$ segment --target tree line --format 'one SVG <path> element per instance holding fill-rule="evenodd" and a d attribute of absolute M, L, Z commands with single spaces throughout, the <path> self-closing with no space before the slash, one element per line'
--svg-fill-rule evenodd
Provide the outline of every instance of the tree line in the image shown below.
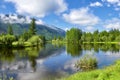
<path fill-rule="evenodd" d="M 81 35 L 81 39 L 85 42 L 120 42 L 120 31 L 117 29 L 113 29 L 109 31 L 102 31 L 100 32 L 97 30 L 92 33 L 88 32 L 83 32 L 82 37 Z"/>
<path fill-rule="evenodd" d="M 109 31 L 102 31 L 100 32 L 97 30 L 93 32 L 84 32 L 81 30 L 77 28 L 72 28 L 66 32 L 66 40 L 69 44 L 69 42 L 75 43 L 88 42 L 120 42 L 120 31 L 117 29 L 113 29 Z"/>

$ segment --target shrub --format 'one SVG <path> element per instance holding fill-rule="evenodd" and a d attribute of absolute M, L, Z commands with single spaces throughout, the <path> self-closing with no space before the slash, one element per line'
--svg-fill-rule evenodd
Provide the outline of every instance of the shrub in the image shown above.
<path fill-rule="evenodd" d="M 40 37 L 35 35 L 36 36 L 32 36 L 29 40 L 28 38 L 28 42 L 32 43 L 33 45 L 37 45 L 41 43 L 43 43 L 43 42 Z"/>
<path fill-rule="evenodd" d="M 0 35 L 0 43 L 4 45 L 11 46 L 13 41 L 15 41 L 15 37 L 16 36 L 12 35 L 6 34 L 8 35 Z"/>
<path fill-rule="evenodd" d="M 94 57 L 90 55 L 86 55 L 84 56 L 78 61 L 77 62 L 75 66 L 79 69 L 83 71 L 93 70 L 93 69 L 97 68 L 97 59 Z"/>

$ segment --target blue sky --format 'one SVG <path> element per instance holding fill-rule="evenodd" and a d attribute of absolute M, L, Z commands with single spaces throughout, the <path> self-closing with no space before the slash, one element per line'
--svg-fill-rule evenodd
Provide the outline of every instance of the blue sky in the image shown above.
<path fill-rule="evenodd" d="M 0 3 L 0 14 L 10 14 L 12 13 L 19 14 L 27 16 L 34 17 L 40 20 L 41 22 L 41 24 L 45 24 L 54 25 L 65 30 L 69 29 L 72 27 L 76 27 L 81 29 L 84 31 L 89 31 L 91 32 L 98 29 L 99 31 L 106 30 L 115 29 L 119 29 L 120 31 L 120 0 L 1 0 Z"/>

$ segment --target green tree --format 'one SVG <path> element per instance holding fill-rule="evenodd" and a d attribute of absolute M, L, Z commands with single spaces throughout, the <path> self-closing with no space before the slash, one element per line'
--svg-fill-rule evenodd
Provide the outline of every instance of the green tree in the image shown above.
<path fill-rule="evenodd" d="M 96 31 L 94 31 L 93 36 L 94 40 L 93 38 L 94 42 L 99 42 L 99 31 L 97 29 Z"/>
<path fill-rule="evenodd" d="M 82 31 L 80 29 L 76 28 L 71 28 L 68 32 L 67 30 L 66 36 L 67 42 L 78 43 L 79 43 L 80 39 L 81 41 Z"/>
<path fill-rule="evenodd" d="M 116 37 L 115 40 L 119 42 L 120 40 L 120 35 Z"/>
<path fill-rule="evenodd" d="M 13 25 L 9 24 L 7 32 L 7 34 L 13 35 L 13 31 L 12 26 Z"/>
<path fill-rule="evenodd" d="M 35 19 L 33 18 L 30 25 L 29 32 L 30 36 L 36 35 L 37 30 L 36 32 L 36 30 Z"/>
<path fill-rule="evenodd" d="M 20 35 L 20 39 L 24 40 L 22 41 L 27 41 L 30 37 L 30 35 L 28 31 L 24 30 L 24 32 Z"/>
<path fill-rule="evenodd" d="M 100 41 L 103 42 L 107 42 L 108 40 L 109 33 L 106 31 L 102 31 L 101 33 L 100 31 L 99 38 L 100 36 Z"/>
<path fill-rule="evenodd" d="M 85 34 L 85 41 L 88 42 L 93 42 L 93 37 L 92 33 L 88 32 Z"/>

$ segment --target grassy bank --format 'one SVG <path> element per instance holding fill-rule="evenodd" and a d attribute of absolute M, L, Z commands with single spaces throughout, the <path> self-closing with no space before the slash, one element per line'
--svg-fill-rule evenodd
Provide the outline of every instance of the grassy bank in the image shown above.
<path fill-rule="evenodd" d="M 12 45 L 14 47 L 27 47 L 34 46 L 32 43 L 28 42 L 21 42 L 15 41 L 17 42 L 13 42 Z"/>
<path fill-rule="evenodd" d="M 82 44 L 120 44 L 120 42 L 82 42 Z M 65 43 L 63 44 L 68 43 L 67 41 L 63 40 L 52 40 L 52 43 Z"/>
<path fill-rule="evenodd" d="M 63 44 L 68 43 L 64 40 L 52 40 L 52 43 L 55 44 Z"/>
<path fill-rule="evenodd" d="M 119 80 L 120 78 L 120 60 L 118 61 L 116 61 L 114 65 L 109 66 L 103 69 L 100 69 L 86 72 L 79 72 L 70 76 L 67 78 L 61 79 L 64 80 Z"/>
<path fill-rule="evenodd" d="M 120 42 L 83 42 L 83 44 L 90 44 L 88 43 L 97 44 L 119 44 Z"/>

